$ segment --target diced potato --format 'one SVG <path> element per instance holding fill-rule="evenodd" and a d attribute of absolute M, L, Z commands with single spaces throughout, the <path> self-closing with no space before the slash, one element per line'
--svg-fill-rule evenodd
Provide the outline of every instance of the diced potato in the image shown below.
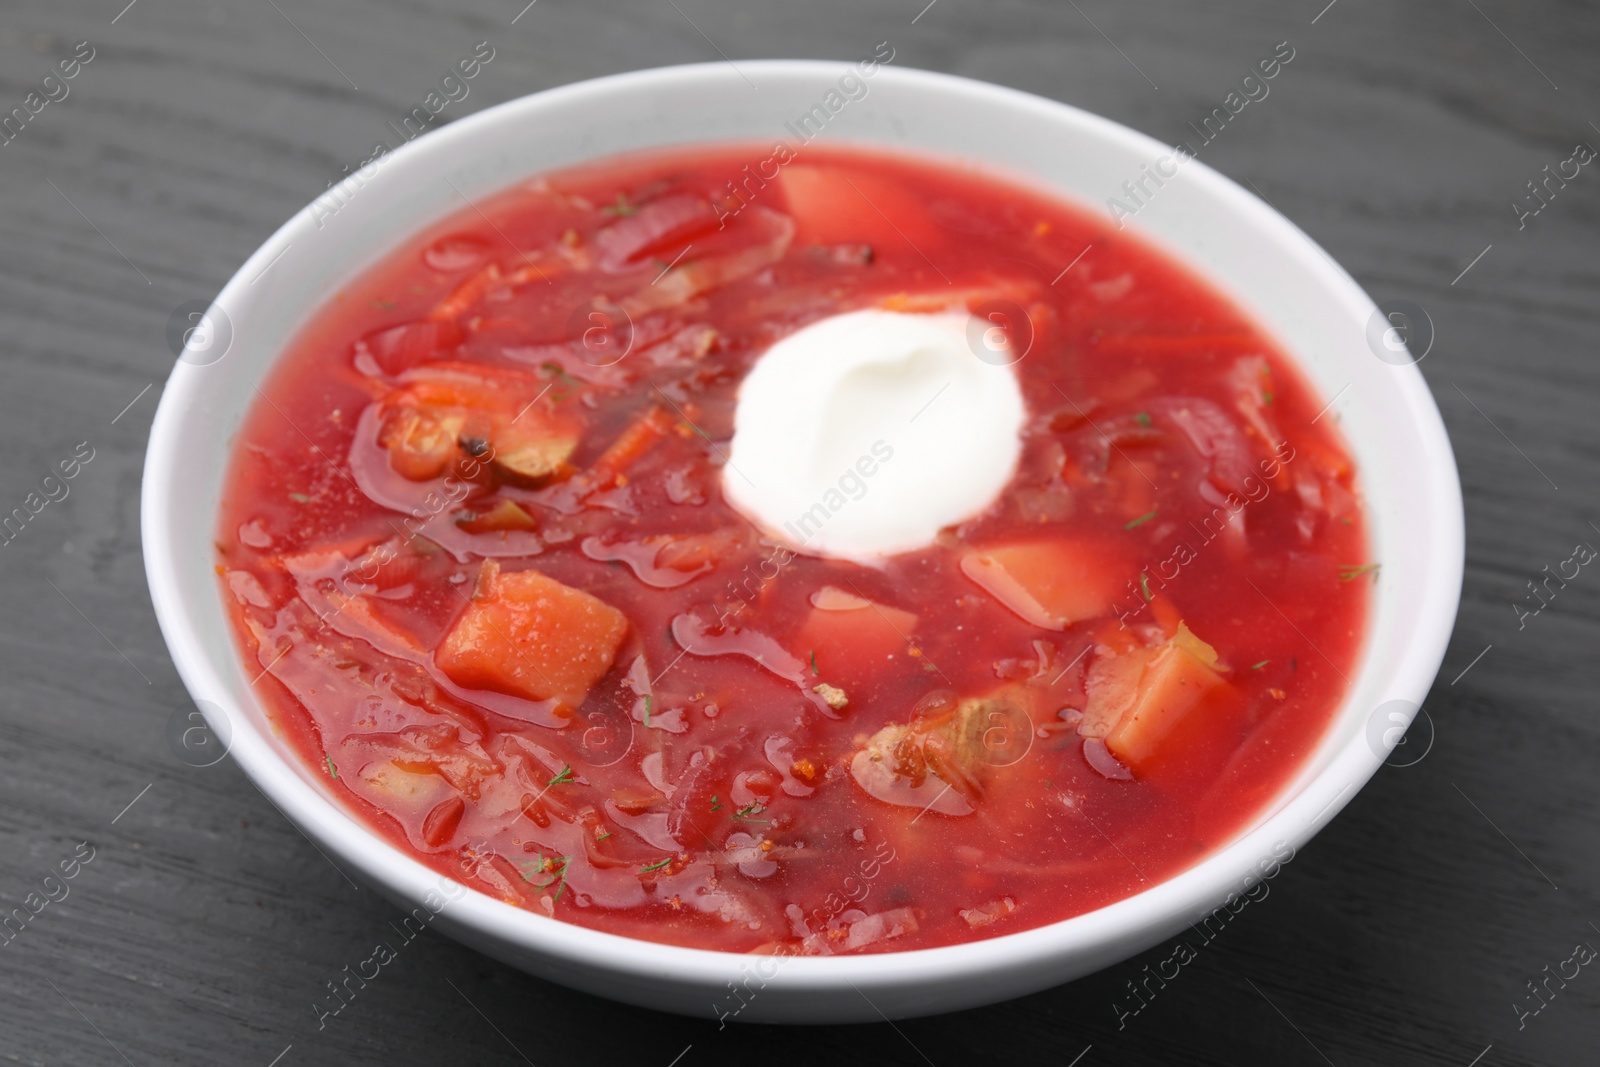
<path fill-rule="evenodd" d="M 916 199 L 916 192 L 889 177 L 868 177 L 859 172 L 847 176 L 845 171 L 824 166 L 793 164 L 783 167 L 780 180 L 788 212 L 796 224 L 795 242 L 802 245 L 870 244 L 905 250 L 908 241 L 914 245 L 937 239 L 942 236 L 925 221 L 926 211 Z"/>
<path fill-rule="evenodd" d="M 819 678 L 857 683 L 864 681 L 892 655 L 907 656 L 919 619 L 917 615 L 891 606 L 878 604 L 829 585 L 811 596 L 812 608 L 790 648 L 810 669 L 814 661 Z"/>
<path fill-rule="evenodd" d="M 1181 620 L 1169 642 L 1191 653 L 1197 660 L 1210 669 L 1224 672 L 1228 669 L 1222 662 L 1214 647 L 1195 636 Z"/>
<path fill-rule="evenodd" d="M 963 573 L 1006 607 L 1031 624 L 1045 629 L 1062 630 L 1075 623 L 1106 614 L 1117 594 L 1120 570 L 1107 562 L 1102 550 L 1092 551 L 1080 545 L 1055 540 L 1019 543 L 967 552 L 959 562 Z"/>
<path fill-rule="evenodd" d="M 522 428 L 507 420 L 497 420 L 490 443 L 494 465 L 517 480 L 538 485 L 568 473 L 567 460 L 576 448 L 577 440 L 575 435 L 543 433 Z"/>
<path fill-rule="evenodd" d="M 740 546 L 743 540 L 740 530 L 724 527 L 704 533 L 657 535 L 646 539 L 647 544 L 654 543 L 660 545 L 655 558 L 655 566 L 692 574 L 702 573 L 732 555 Z"/>
<path fill-rule="evenodd" d="M 365 794 L 376 803 L 418 811 L 430 808 L 450 792 L 446 783 L 437 775 L 404 770 L 391 761 L 384 760 L 365 765 L 354 779 L 358 791 Z"/>
<path fill-rule="evenodd" d="M 446 636 L 436 654 L 436 664 L 453 680 L 464 687 L 495 690 L 537 701 L 554 699 L 573 709 L 581 705 L 591 687 L 609 670 L 629 626 L 624 614 L 588 593 L 565 585 L 532 569 L 502 575 L 493 560 L 486 562 L 472 601 Z"/>
<path fill-rule="evenodd" d="M 836 586 L 829 585 L 822 587 L 811 594 L 809 599 L 813 606 L 822 610 L 839 612 L 859 610 L 871 606 L 873 602 Z"/>
<path fill-rule="evenodd" d="M 1086 737 L 1103 738 L 1114 729 L 1133 705 L 1139 693 L 1140 683 L 1155 650 L 1141 645 L 1122 651 L 1098 653 L 1090 667 L 1085 685 L 1086 699 L 1084 717 L 1079 726 L 1079 733 Z"/>
<path fill-rule="evenodd" d="M 1180 624 L 1177 633 L 1154 652 L 1140 677 L 1136 697 L 1105 737 L 1106 746 L 1116 758 L 1137 772 L 1148 769 L 1158 758 L 1173 754 L 1168 747 L 1188 719 L 1212 699 L 1232 690 L 1218 672 L 1223 668 L 1215 650 Z"/>

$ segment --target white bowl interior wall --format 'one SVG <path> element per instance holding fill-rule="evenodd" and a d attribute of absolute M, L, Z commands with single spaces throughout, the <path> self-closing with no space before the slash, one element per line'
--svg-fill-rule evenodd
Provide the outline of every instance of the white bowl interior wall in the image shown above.
<path fill-rule="evenodd" d="M 789 960 L 757 970 L 749 957 L 644 943 L 562 923 L 447 884 L 452 899 L 435 921 L 463 941 L 531 973 L 633 1003 L 705 1016 L 735 1007 L 727 983 L 758 993 L 736 1016 L 743 1021 L 849 1021 L 932 1013 L 1013 997 L 1099 969 L 1169 936 L 1237 891 L 1277 840 L 1300 845 L 1343 805 L 1382 761 L 1368 740 L 1370 714 L 1389 699 L 1421 703 L 1442 658 L 1459 595 L 1462 543 L 1459 485 L 1441 421 L 1418 371 L 1378 360 L 1366 341 L 1373 304 L 1318 246 L 1262 202 L 1197 161 L 1187 163 L 1127 222 L 1225 291 L 1281 341 L 1327 401 L 1356 454 L 1372 522 L 1373 558 L 1383 563 L 1365 652 L 1340 715 L 1302 773 L 1250 830 L 1178 877 L 1099 911 L 1032 931 L 949 948 L 858 957 Z M 269 725 L 237 653 L 213 568 L 213 537 L 223 476 L 234 435 L 268 368 L 312 311 L 356 274 L 421 227 L 540 171 L 651 146 L 738 139 L 806 151 L 788 124 L 811 111 L 852 67 L 840 62 L 769 61 L 668 68 L 581 83 L 509 102 L 441 129 L 392 153 L 333 213 L 301 211 L 256 253 L 217 298 L 233 327 L 231 350 L 210 366 L 177 363 L 152 433 L 144 501 L 147 565 L 158 615 L 182 676 L 194 697 L 226 708 L 233 756 L 272 800 L 339 863 L 409 910 L 443 883 L 439 876 L 390 846 L 349 816 Z M 817 144 L 856 142 L 949 158 L 1047 189 L 1096 211 L 1171 147 L 1074 108 L 982 83 L 888 66 L 864 80 L 869 93 L 833 114 Z"/>

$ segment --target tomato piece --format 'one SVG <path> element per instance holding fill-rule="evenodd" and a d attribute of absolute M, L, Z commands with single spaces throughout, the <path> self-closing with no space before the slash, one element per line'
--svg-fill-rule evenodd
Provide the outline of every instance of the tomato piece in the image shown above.
<path fill-rule="evenodd" d="M 624 614 L 589 593 L 567 586 L 533 569 L 503 574 L 493 560 L 485 562 L 472 602 L 458 619 L 435 654 L 435 662 L 448 677 L 464 687 L 499 691 L 536 701 L 555 700 L 572 709 L 580 706 L 594 684 L 608 672 L 629 626 Z"/>
<path fill-rule="evenodd" d="M 1063 630 L 1074 623 L 1106 614 L 1118 592 L 1119 568 L 1106 558 L 1105 551 L 1091 550 L 1083 544 L 1063 541 L 1032 541 L 967 552 L 960 561 L 961 572 L 1025 621 L 1045 629 Z"/>

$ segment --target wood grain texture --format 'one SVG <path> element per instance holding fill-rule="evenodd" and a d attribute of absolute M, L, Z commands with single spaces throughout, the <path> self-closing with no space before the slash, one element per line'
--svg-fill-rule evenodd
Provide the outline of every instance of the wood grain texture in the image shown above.
<path fill-rule="evenodd" d="M 1600 146 L 1600 10 L 1586 4 L 1372 0 L 1257 2 L 908 3 L 540 0 L 512 24 L 523 0 L 352 2 L 30 1 L 0 12 L 0 111 L 9 110 L 81 39 L 97 50 L 70 87 L 0 152 L 0 512 L 8 511 L 82 441 L 95 451 L 70 491 L 0 549 L 0 901 L 13 908 L 85 840 L 95 856 L 0 955 L 0 1055 L 22 1064 L 634 1063 L 689 1066 L 730 1062 L 1158 1064 L 1595 1064 L 1600 1033 L 1600 973 L 1588 968 L 1522 1029 L 1510 1004 L 1582 939 L 1599 944 L 1600 576 L 1586 572 L 1522 630 L 1510 605 L 1529 579 L 1596 533 L 1600 172 L 1591 165 L 1520 231 L 1510 201 L 1581 139 Z M 989 1009 L 898 1024 L 796 1031 L 651 1015 L 528 978 L 428 932 L 321 1031 L 311 1005 L 327 979 L 369 953 L 395 909 L 346 881 L 229 763 L 195 770 L 172 756 L 167 720 L 188 705 L 151 612 L 139 552 L 137 495 L 146 433 L 171 359 L 163 334 L 174 306 L 213 294 L 260 241 L 353 163 L 477 40 L 498 53 L 453 117 L 532 91 L 615 71 L 719 57 L 856 56 L 889 39 L 900 63 L 979 77 L 1080 105 L 1165 139 L 1179 140 L 1275 42 L 1290 40 L 1297 58 L 1201 158 L 1256 189 L 1315 238 L 1375 296 L 1422 304 L 1438 331 L 1424 370 L 1453 437 L 1467 498 L 1468 570 L 1460 623 L 1427 709 L 1437 736 L 1426 760 L 1384 772 L 1192 963 L 1121 1029 L 1112 1006 L 1166 947 L 1076 983 Z"/>

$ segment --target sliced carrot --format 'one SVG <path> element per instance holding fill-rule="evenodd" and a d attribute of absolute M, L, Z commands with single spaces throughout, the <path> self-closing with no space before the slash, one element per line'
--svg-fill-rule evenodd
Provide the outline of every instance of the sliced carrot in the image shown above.
<path fill-rule="evenodd" d="M 460 283 L 455 290 L 430 311 L 428 320 L 437 321 L 455 318 L 463 314 L 477 304 L 492 283 L 501 279 L 501 272 L 498 263 L 489 263 Z"/>
<path fill-rule="evenodd" d="M 607 488 L 616 483 L 618 476 L 623 474 L 668 433 L 672 424 L 671 419 L 661 407 L 652 406 L 648 411 L 631 423 L 588 469 L 587 477 L 594 489 Z"/>
<path fill-rule="evenodd" d="M 946 287 L 914 292 L 901 291 L 889 294 L 878 300 L 879 305 L 889 310 L 910 313 L 929 313 L 952 309 L 976 310 L 986 304 L 997 302 L 1026 306 L 1031 320 L 1037 310 L 1040 317 L 1049 312 L 1045 306 L 1032 304 L 1039 294 L 1038 287 L 1031 282 L 1021 278 L 997 278 L 986 283 L 955 288 Z"/>

